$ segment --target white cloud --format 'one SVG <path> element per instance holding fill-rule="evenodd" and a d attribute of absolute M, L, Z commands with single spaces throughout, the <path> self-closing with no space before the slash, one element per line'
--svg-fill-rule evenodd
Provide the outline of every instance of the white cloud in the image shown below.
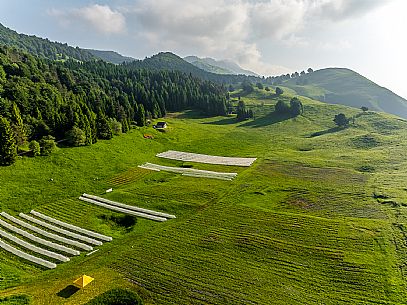
<path fill-rule="evenodd" d="M 64 26 L 71 26 L 76 24 L 85 25 L 85 29 L 90 27 L 100 33 L 107 34 L 116 34 L 125 32 L 126 22 L 124 15 L 117 11 L 112 10 L 109 6 L 95 4 L 84 7 L 65 11 L 53 9 L 48 11 L 49 15 L 57 17 L 60 24 Z"/>
<path fill-rule="evenodd" d="M 167 51 L 173 51 L 182 55 L 193 55 L 232 59 L 244 67 L 263 74 L 284 73 L 289 70 L 284 67 L 279 67 L 263 63 L 263 55 L 259 46 L 269 40 L 276 45 L 304 48 L 318 46 L 304 35 L 312 24 L 314 29 L 334 23 L 358 17 L 371 11 L 377 7 L 393 0 L 205 0 L 191 0 L 187 1 L 173 0 L 139 0 L 129 6 L 113 9 L 106 5 L 94 4 L 65 11 L 53 10 L 49 12 L 52 16 L 57 16 L 60 24 L 71 27 L 76 25 L 86 29 L 92 28 L 101 33 L 110 34 L 125 33 L 127 22 L 130 33 L 129 37 L 137 37 L 137 42 L 143 41 L 143 45 L 147 45 L 150 50 Z M 335 44 L 331 41 L 322 41 L 318 43 L 319 49 L 328 49 Z M 342 43 L 343 48 L 351 47 Z"/>
<path fill-rule="evenodd" d="M 364 14 L 388 0 L 232 0 L 191 0 L 187 2 L 175 0 L 142 0 L 133 7 L 128 9 L 126 13 L 130 18 L 135 18 L 148 42 L 157 49 L 170 49 L 178 52 L 204 56 L 233 59 L 244 67 L 255 70 L 260 73 L 269 74 L 276 71 L 286 72 L 287 68 L 267 65 L 262 62 L 262 55 L 258 46 L 259 41 L 268 39 L 289 45 L 307 46 L 308 42 L 298 34 L 304 29 L 309 21 L 315 22 L 319 20 L 325 22 L 343 20 Z M 328 48 L 328 44 L 321 43 L 322 47 Z"/>

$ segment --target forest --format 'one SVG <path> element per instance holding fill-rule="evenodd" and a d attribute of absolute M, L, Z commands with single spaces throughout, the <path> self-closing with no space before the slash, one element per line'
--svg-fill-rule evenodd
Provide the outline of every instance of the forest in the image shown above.
<path fill-rule="evenodd" d="M 8 129 L 14 130 L 12 137 L 17 147 L 32 140 L 37 141 L 49 137 L 59 140 L 66 139 L 68 132 L 74 132 L 79 139 L 71 142 L 77 145 L 96 143 L 97 139 L 108 139 L 112 137 L 115 127 L 126 133 L 132 124 L 142 126 L 150 119 L 162 117 L 169 111 L 179 111 L 187 109 L 197 109 L 208 115 L 224 115 L 226 111 L 226 89 L 222 86 L 180 72 L 170 71 L 152 71 L 107 63 L 103 61 L 92 61 L 82 62 L 71 60 L 60 62 L 39 58 L 10 47 L 0 46 L 0 115 L 3 119 L 0 123 L 0 131 L 5 134 Z"/>

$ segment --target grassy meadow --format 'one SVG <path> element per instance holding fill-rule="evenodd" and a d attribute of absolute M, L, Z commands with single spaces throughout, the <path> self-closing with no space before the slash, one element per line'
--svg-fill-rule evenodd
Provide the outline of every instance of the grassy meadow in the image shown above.
<path fill-rule="evenodd" d="M 294 118 L 276 116 L 273 111 L 276 98 L 265 91 L 256 89 L 255 93 L 241 98 L 255 111 L 256 119 L 237 123 L 235 116 L 206 118 L 193 111 L 169 114 L 166 120 L 170 126 L 164 134 L 146 126 L 88 147 L 60 148 L 48 157 L 23 157 L 13 166 L 0 168 L 0 209 L 14 215 L 34 209 L 45 214 L 113 237 L 113 241 L 98 247 L 99 251 L 89 256 L 83 253 L 53 270 L 44 270 L 0 250 L 0 304 L 84 304 L 94 297 L 112 288 L 126 287 L 135 291 L 149 304 L 404 304 L 407 294 L 406 285 L 407 179 L 407 122 L 393 116 L 372 112 L 363 114 L 357 109 L 325 104 L 303 97 L 304 115 Z M 129 204 L 175 214 L 178 218 L 160 223 L 139 218 L 133 219 L 78 200 L 79 195 L 85 192 Z M 169 149 L 224 156 L 257 157 L 257 161 L 249 168 L 181 162 L 156 158 L 155 154 Z M 226 172 L 238 172 L 237 179 L 230 181 L 180 176 L 176 174 L 143 170 L 136 166 L 145 162 Z M 68 297 L 62 291 L 83 273 L 94 277 L 95 281 L 86 288 Z M 355 117 L 355 123 L 346 129 L 335 128 L 332 117 L 339 112 Z M 293 97 L 287 92 L 280 98 L 288 100 Z M 145 139 L 142 134 L 152 134 L 154 139 Z M 103 194 L 111 186 L 114 192 Z"/>

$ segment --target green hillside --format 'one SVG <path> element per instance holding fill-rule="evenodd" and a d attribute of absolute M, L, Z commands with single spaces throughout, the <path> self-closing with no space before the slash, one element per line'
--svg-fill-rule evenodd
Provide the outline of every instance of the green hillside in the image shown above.
<path fill-rule="evenodd" d="M 55 42 L 32 35 L 20 34 L 4 26 L 0 22 L 0 44 L 3 45 L 20 49 L 20 50 L 25 51 L 37 56 L 53 60 L 65 60 L 70 58 L 81 61 L 95 60 L 97 58 L 87 51 L 83 49 L 72 47 L 65 43 Z"/>
<path fill-rule="evenodd" d="M 33 55 L 52 60 L 59 60 L 64 61 L 68 59 L 72 59 L 80 61 L 88 61 L 101 59 L 107 62 L 118 64 L 135 60 L 133 58 L 124 56 L 114 51 L 104 51 L 88 49 L 84 49 L 77 47 L 72 47 L 65 43 L 55 42 L 33 35 L 20 34 L 4 26 L 0 22 L 0 44 L 3 45 L 16 48 L 20 50 L 28 52 Z"/>
<path fill-rule="evenodd" d="M 125 56 L 113 51 L 105 51 L 90 49 L 84 49 L 94 55 L 96 57 L 108 62 L 116 64 L 121 64 L 124 62 L 130 62 L 135 60 L 137 60 L 131 57 Z"/>
<path fill-rule="evenodd" d="M 407 165 L 404 155 L 407 145 L 407 123 L 389 115 L 326 104 L 303 98 L 304 114 L 293 119 L 273 114 L 276 98 L 259 99 L 261 92 L 257 91 L 243 98 L 256 113 L 256 119 L 238 122 L 234 116 L 206 118 L 195 112 L 170 113 L 165 120 L 169 123 L 168 131 L 163 134 L 150 127 L 132 129 L 129 133 L 85 147 L 60 149 L 51 156 L 34 158 L 24 157 L 11 167 L 0 167 L 0 208 L 8 213 L 29 212 L 32 208 L 57 218 L 113 237 L 113 241 L 100 247 L 98 252 L 89 256 L 82 254 L 52 270 L 44 271 L 0 250 L 0 298 L 12 295 L 31 295 L 32 304 L 82 304 L 111 288 L 126 287 L 138 293 L 147 304 L 323 304 L 327 305 L 356 304 L 404 304 L 407 295 L 405 274 L 407 254 L 405 228 L 407 221 L 405 182 L 407 175 Z M 114 192 L 102 196 L 129 204 L 175 214 L 177 218 L 161 224 L 138 218 L 129 226 L 120 221 L 122 215 L 80 201 L 76 198 L 83 192 L 101 194 L 111 186 Z M 252 167 L 242 168 L 158 159 L 155 154 L 169 149 L 217 155 L 259 158 Z M 238 173 L 236 180 L 224 181 L 142 170 L 136 167 L 144 162 Z M 95 281 L 85 289 L 65 299 L 60 293 L 82 273 L 94 277 Z M 355 123 L 345 129 L 336 128 L 331 119 L 340 112 L 355 117 Z M 285 94 L 278 99 L 288 100 L 293 96 Z M 145 139 L 142 134 L 150 134 L 154 139 Z"/>
<path fill-rule="evenodd" d="M 294 89 L 299 94 L 330 103 L 341 104 L 358 108 L 365 106 L 373 110 L 382 111 L 400 116 L 407 119 L 407 100 L 397 95 L 391 91 L 378 85 L 370 80 L 351 70 L 339 68 L 329 68 L 320 70 L 283 82 L 284 86 Z"/>

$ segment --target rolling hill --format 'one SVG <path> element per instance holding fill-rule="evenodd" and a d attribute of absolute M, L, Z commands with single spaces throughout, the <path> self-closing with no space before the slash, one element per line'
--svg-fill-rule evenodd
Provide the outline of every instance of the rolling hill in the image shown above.
<path fill-rule="evenodd" d="M 124 62 L 130 62 L 136 60 L 135 58 L 124 56 L 114 51 L 106 51 L 90 49 L 84 49 L 89 52 L 94 56 L 108 62 L 116 64 L 121 64 Z"/>
<path fill-rule="evenodd" d="M 20 34 L 0 24 L 0 44 L 5 45 L 10 47 L 14 47 L 32 54 L 41 57 L 53 60 L 65 60 L 69 58 L 81 61 L 88 61 L 98 59 L 93 55 L 87 51 L 78 47 L 74 47 L 70 46 L 65 43 L 55 42 L 32 35 Z"/>
<path fill-rule="evenodd" d="M 265 80 L 256 76 L 237 75 L 223 74 L 230 71 L 235 73 L 244 72 L 250 75 L 249 71 L 243 70 L 235 64 L 227 61 L 218 61 L 208 58 L 201 59 L 197 57 L 191 56 L 184 59 L 170 52 L 162 52 L 142 60 L 136 60 L 113 51 L 88 50 L 70 46 L 65 43 L 54 42 L 31 35 L 20 34 L 0 24 L 0 43 L 26 51 L 34 55 L 53 60 L 61 60 L 72 59 L 80 61 L 87 61 L 100 59 L 117 64 L 125 62 L 129 68 L 140 68 L 152 70 L 173 70 L 180 71 L 193 76 L 223 84 L 237 84 L 248 80 L 253 83 L 264 82 L 268 85 L 272 84 L 273 80 Z M 287 80 L 277 84 L 294 90 L 297 94 L 325 102 L 345 105 L 358 108 L 366 106 L 373 110 L 382 111 L 407 118 L 407 101 L 389 90 L 378 85 L 352 70 L 340 68 L 327 68 L 292 79 Z M 193 62 L 197 65 L 192 64 L 188 61 Z"/>
<path fill-rule="evenodd" d="M 320 70 L 292 79 L 285 81 L 282 85 L 295 90 L 298 94 L 329 103 L 340 104 L 358 108 L 365 106 L 372 110 L 381 111 L 397 115 L 407 119 L 407 100 L 397 95 L 391 91 L 385 88 L 380 86 L 352 70 L 341 68 L 329 68 Z"/>
<path fill-rule="evenodd" d="M 118 64 L 125 62 L 133 61 L 133 58 L 124 56 L 114 51 L 104 51 L 89 49 L 84 49 L 77 47 L 72 47 L 65 43 L 55 42 L 33 35 L 20 34 L 0 24 L 0 44 L 19 49 L 40 57 L 52 60 L 63 60 L 72 59 L 80 61 L 88 61 L 101 59 L 107 62 Z"/>
<path fill-rule="evenodd" d="M 200 58 L 196 56 L 189 56 L 182 58 L 186 61 L 206 71 L 218 74 L 233 74 L 238 75 L 242 74 L 243 75 L 258 76 L 257 74 L 251 71 L 243 69 L 237 64 L 230 60 L 216 60 L 212 58 Z"/>
<path fill-rule="evenodd" d="M 403 154 L 407 148 L 406 123 L 390 115 L 372 112 L 363 114 L 360 110 L 340 105 L 331 105 L 303 98 L 304 115 L 294 118 L 280 117 L 272 114 L 277 99 L 290 100 L 291 94 L 264 100 L 258 97 L 266 91 L 256 91 L 243 99 L 258 112 L 255 120 L 237 122 L 234 116 L 205 118 L 194 112 L 172 113 L 166 120 L 170 127 L 165 134 L 147 126 L 90 146 L 58 149 L 52 156 L 31 158 L 24 155 L 13 167 L 0 167 L 1 190 L 0 209 L 16 217 L 19 212 L 27 213 L 32 209 L 68 223 L 113 237 L 113 241 L 99 246 L 99 251 L 89 256 L 84 252 L 53 270 L 44 270 L 0 249 L 0 303 L 6 298 L 30 296 L 32 305 L 47 304 L 84 305 L 90 299 L 111 288 L 125 287 L 137 292 L 147 304 L 213 304 L 217 305 L 248 304 L 292 305 L 403 304 L 407 296 L 405 273 L 406 252 L 404 222 L 406 218 L 404 181 L 407 177 L 407 164 Z M 101 194 L 111 186 L 114 192 L 102 195 L 108 199 L 177 215 L 176 219 L 160 223 L 137 217 L 128 219 L 121 214 L 78 200 L 78 196 L 84 192 Z M 223 156 L 258 157 L 257 161 L 248 168 L 175 161 L 157 158 L 156 154 L 170 149 Z M 239 173 L 235 180 L 229 181 L 193 177 L 164 172 L 147 171 L 136 166 L 150 161 L 162 165 Z M 89 287 L 66 298 L 61 293 L 76 278 L 84 273 L 96 279 Z M 331 118 L 339 112 L 358 117 L 353 125 L 345 129 L 335 129 Z M 150 134 L 153 138 L 145 139 L 142 134 Z M 386 150 L 391 147 L 393 153 L 390 157 Z"/>

